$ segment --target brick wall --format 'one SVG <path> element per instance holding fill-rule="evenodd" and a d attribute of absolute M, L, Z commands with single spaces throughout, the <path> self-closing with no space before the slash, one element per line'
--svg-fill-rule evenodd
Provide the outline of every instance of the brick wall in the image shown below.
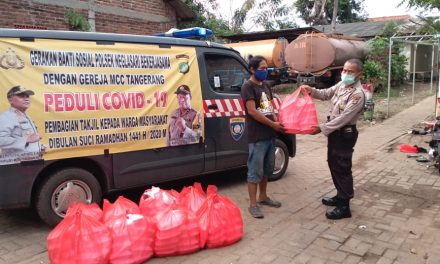
<path fill-rule="evenodd" d="M 69 26 L 64 17 L 65 13 L 70 10 L 83 14 L 86 19 L 88 19 L 89 11 L 89 5 L 95 13 L 95 28 L 97 32 L 109 32 L 129 34 L 152 34 L 166 31 L 176 26 L 176 11 L 173 7 L 161 0 L 53 0 L 47 1 L 37 0 L 0 0 L 0 28 L 34 28 L 60 30 L 69 30 Z M 43 4 L 48 1 L 50 4 Z"/>

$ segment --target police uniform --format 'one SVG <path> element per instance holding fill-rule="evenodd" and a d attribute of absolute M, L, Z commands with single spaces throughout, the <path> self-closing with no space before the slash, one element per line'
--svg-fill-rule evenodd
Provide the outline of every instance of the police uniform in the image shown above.
<path fill-rule="evenodd" d="M 38 143 L 34 143 L 26 144 L 27 138 L 30 134 L 37 133 L 35 125 L 31 120 L 29 116 L 12 107 L 7 111 L 0 115 L 0 147 L 2 150 L 2 154 L 13 152 L 26 152 L 39 151 L 40 149 Z"/>
<path fill-rule="evenodd" d="M 346 85 L 341 82 L 327 89 L 320 90 L 312 88 L 311 95 L 315 99 L 328 100 L 331 102 L 327 118 L 327 122 L 319 125 L 322 133 L 328 137 L 328 146 L 327 159 L 333 182 L 337 191 L 336 197 L 332 198 L 331 204 L 326 204 L 323 198 L 323 203 L 327 205 L 336 205 L 340 204 L 348 206 L 350 200 L 354 195 L 352 170 L 352 157 L 354 149 L 358 136 L 358 132 L 356 128 L 356 123 L 363 111 L 365 103 L 365 97 L 360 80 L 351 85 Z M 334 203 L 338 200 L 338 204 Z"/>
<path fill-rule="evenodd" d="M 167 146 L 175 146 L 188 144 L 192 144 L 196 143 L 199 139 L 201 135 L 201 118 L 200 113 L 193 109 L 183 109 L 179 108 L 173 112 L 170 119 L 169 132 L 167 139 Z M 190 94 L 189 88 L 185 85 L 183 85 L 178 87 L 175 94 L 183 93 L 181 94 Z M 185 121 L 185 128 L 183 129 L 176 125 L 176 122 L 179 118 L 183 118 Z"/>
<path fill-rule="evenodd" d="M 27 141 L 28 136 L 38 132 L 34 123 L 27 114 L 11 106 L 8 110 L 0 114 L 0 151 L 1 156 L 0 163 L 3 164 L 16 163 L 25 160 L 33 160 L 41 158 L 41 146 L 39 142 L 29 143 Z M 20 86 L 15 86 L 8 93 L 8 98 L 22 93 L 26 93 L 33 96 L 33 92 Z"/>

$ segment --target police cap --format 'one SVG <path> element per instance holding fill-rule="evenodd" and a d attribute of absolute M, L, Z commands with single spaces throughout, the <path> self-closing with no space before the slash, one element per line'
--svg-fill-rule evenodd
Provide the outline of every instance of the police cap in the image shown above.
<path fill-rule="evenodd" d="M 175 94 L 191 94 L 190 89 L 187 85 L 180 85 L 176 90 Z"/>
<path fill-rule="evenodd" d="M 15 95 L 24 94 L 30 95 L 34 95 L 34 92 L 31 90 L 29 90 L 22 86 L 14 86 L 9 90 L 7 94 L 7 98 L 9 98 Z"/>

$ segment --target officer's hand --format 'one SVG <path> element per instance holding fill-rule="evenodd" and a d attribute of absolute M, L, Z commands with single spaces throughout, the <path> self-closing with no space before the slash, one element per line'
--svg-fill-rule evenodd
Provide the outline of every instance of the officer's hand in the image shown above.
<path fill-rule="evenodd" d="M 273 122 L 272 127 L 276 132 L 278 132 L 285 133 L 286 131 L 286 130 L 283 125 L 279 122 Z"/>
<path fill-rule="evenodd" d="M 321 130 L 319 126 L 313 126 L 311 127 L 315 129 L 314 130 L 311 134 L 311 135 L 315 135 L 321 132 Z"/>
<path fill-rule="evenodd" d="M 180 117 L 178 119 L 177 117 L 176 123 L 177 127 L 182 131 L 186 129 L 186 124 L 184 119 Z"/>
<path fill-rule="evenodd" d="M 313 88 L 308 85 L 302 85 L 298 88 L 301 89 L 303 93 L 311 94 L 312 90 L 312 89 Z"/>
<path fill-rule="evenodd" d="M 36 133 L 32 133 L 34 134 L 30 134 L 27 138 L 26 142 L 29 143 L 34 143 L 39 141 L 40 140 L 40 136 Z"/>

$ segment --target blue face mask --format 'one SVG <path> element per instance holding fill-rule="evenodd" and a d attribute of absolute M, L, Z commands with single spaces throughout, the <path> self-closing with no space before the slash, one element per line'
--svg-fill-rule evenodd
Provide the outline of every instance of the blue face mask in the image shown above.
<path fill-rule="evenodd" d="M 263 81 L 267 79 L 268 72 L 265 68 L 264 70 L 260 69 L 256 69 L 254 72 L 254 74 L 255 78 L 259 81 Z"/>
<path fill-rule="evenodd" d="M 341 74 L 341 80 L 344 84 L 349 85 L 353 84 L 355 81 L 355 76 L 350 74 L 343 74 L 345 73 Z"/>

